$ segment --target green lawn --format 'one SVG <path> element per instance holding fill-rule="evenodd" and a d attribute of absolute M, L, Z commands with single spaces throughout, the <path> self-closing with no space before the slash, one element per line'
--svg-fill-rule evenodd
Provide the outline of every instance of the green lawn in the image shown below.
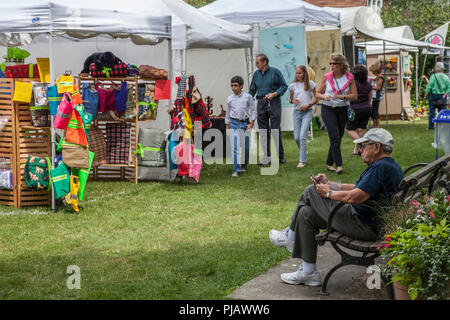
<path fill-rule="evenodd" d="M 204 165 L 199 185 L 151 182 L 135 184 L 122 182 L 89 182 L 87 189 L 87 195 L 83 204 L 84 209 L 78 216 L 61 210 L 53 214 L 46 208 L 17 209 L 0 206 L 0 299 L 223 299 L 236 288 L 274 266 L 289 256 L 284 249 L 274 247 L 267 238 L 270 228 L 283 228 L 289 223 L 291 214 L 302 191 L 310 183 L 310 173 L 325 172 L 325 159 L 329 145 L 326 131 L 316 131 L 314 140 L 308 142 L 309 160 L 306 168 L 297 169 L 298 151 L 291 132 L 283 135 L 287 161 L 275 176 L 261 176 L 257 165 L 250 165 L 249 171 L 239 178 L 231 178 L 231 165 Z M 413 129 L 410 122 L 390 121 L 388 128 L 395 138 L 395 150 L 393 156 L 404 167 L 417 162 L 431 162 L 434 158 L 433 131 L 426 131 L 426 120 L 420 120 Z M 346 135 L 343 141 L 344 173 L 340 176 L 329 174 L 331 180 L 341 179 L 342 183 L 353 183 L 365 167 L 359 156 L 351 156 L 353 144 Z M 81 290 L 69 290 L 66 286 L 68 265 L 78 265 L 81 270 Z"/>

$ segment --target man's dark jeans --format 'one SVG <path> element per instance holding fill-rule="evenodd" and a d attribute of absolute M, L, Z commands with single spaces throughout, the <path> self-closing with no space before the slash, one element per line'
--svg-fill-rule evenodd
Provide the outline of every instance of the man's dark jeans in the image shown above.
<path fill-rule="evenodd" d="M 279 160 L 284 159 L 284 150 L 282 142 L 281 130 L 280 126 L 281 118 L 281 101 L 280 97 L 276 97 L 271 100 L 269 106 L 267 101 L 263 99 L 257 99 L 257 117 L 258 125 L 259 129 L 265 129 L 266 131 L 260 132 L 260 139 L 262 146 L 264 154 L 264 158 L 270 157 L 270 142 L 271 130 L 278 129 L 278 141 L 275 141 L 275 144 L 279 151 Z"/>

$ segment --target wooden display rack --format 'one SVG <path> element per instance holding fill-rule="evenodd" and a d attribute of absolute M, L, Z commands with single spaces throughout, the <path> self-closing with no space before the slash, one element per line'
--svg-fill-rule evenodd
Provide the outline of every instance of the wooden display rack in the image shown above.
<path fill-rule="evenodd" d="M 2 78 L 0 81 L 0 116 L 7 115 L 11 117 L 7 125 L 0 133 L 0 158 L 10 159 L 13 171 L 14 189 L 0 189 L 0 204 L 9 205 L 17 207 L 30 206 L 49 206 L 51 203 L 51 191 L 37 191 L 28 189 L 25 183 L 24 169 L 29 155 L 41 157 L 51 157 L 51 144 L 50 127 L 33 127 L 31 122 L 30 105 L 27 103 L 19 103 L 13 101 L 15 81 L 31 82 L 32 81 L 40 82 L 40 79 L 18 79 Z"/>
<path fill-rule="evenodd" d="M 138 100 L 138 85 L 140 80 L 138 76 L 122 78 L 98 78 L 87 75 L 80 74 L 77 78 L 78 82 L 78 87 L 81 93 L 82 91 L 82 83 L 88 83 L 110 85 L 114 82 L 121 82 L 126 81 L 128 89 L 131 85 L 134 90 L 135 107 L 136 117 L 133 119 L 109 120 L 101 120 L 95 119 L 93 122 L 102 132 L 106 140 L 106 124 L 109 122 L 118 122 L 131 123 L 131 130 L 130 135 L 131 139 L 130 144 L 130 160 L 128 164 L 103 164 L 92 168 L 91 171 L 90 179 L 97 180 L 111 180 L 130 181 L 136 184 L 138 183 L 138 156 L 133 153 L 137 150 L 138 144 L 138 131 L 139 126 L 138 113 L 139 109 Z M 147 83 L 155 82 L 148 80 L 143 80 Z"/>

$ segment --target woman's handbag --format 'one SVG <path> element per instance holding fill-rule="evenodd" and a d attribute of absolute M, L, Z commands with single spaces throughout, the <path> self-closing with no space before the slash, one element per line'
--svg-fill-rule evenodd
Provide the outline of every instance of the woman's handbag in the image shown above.
<path fill-rule="evenodd" d="M 83 202 L 85 190 L 86 185 L 91 169 L 95 155 L 95 153 L 91 151 L 89 151 L 89 167 L 87 168 L 73 168 L 72 171 L 73 174 L 78 177 L 80 184 L 78 195 L 79 199 Z"/>
<path fill-rule="evenodd" d="M 50 190 L 49 168 L 51 167 L 50 159 L 48 157 L 44 158 L 29 155 L 25 167 L 25 181 L 26 185 L 29 189 L 36 190 Z"/>
<path fill-rule="evenodd" d="M 77 144 L 77 145 L 86 146 L 88 145 L 88 142 L 86 134 L 84 129 L 83 122 L 83 121 L 78 111 L 74 109 L 68 123 L 65 135 L 65 139 L 69 142 Z"/>
<path fill-rule="evenodd" d="M 47 87 L 47 93 L 48 101 L 50 109 L 50 113 L 52 116 L 56 116 L 59 105 L 60 104 L 62 99 L 62 95 L 58 94 L 57 87 L 58 86 L 55 85 Z"/>
<path fill-rule="evenodd" d="M 64 130 L 67 126 L 72 115 L 72 113 L 74 109 L 74 107 L 71 96 L 69 93 L 65 92 L 63 96 L 60 104 L 58 108 L 56 116 L 54 122 L 54 127 L 60 129 Z"/>
<path fill-rule="evenodd" d="M 55 197 L 57 199 L 58 199 L 65 196 L 66 195 L 70 192 L 70 178 L 68 170 L 65 164 L 61 163 L 57 168 L 53 169 L 50 170 L 50 174 L 53 186 Z"/>
<path fill-rule="evenodd" d="M 106 163 L 107 153 L 107 146 L 105 138 L 102 132 L 97 126 L 93 125 L 91 128 L 89 132 L 89 150 L 96 154 L 95 155 L 92 166 L 97 166 Z"/>
<path fill-rule="evenodd" d="M 30 112 L 31 116 L 32 124 L 35 127 L 49 127 L 51 123 L 49 106 L 30 106 Z"/>
<path fill-rule="evenodd" d="M 59 94 L 63 94 L 66 92 L 73 93 L 74 89 L 74 80 L 72 76 L 70 75 L 61 75 L 56 81 L 56 83 L 58 91 Z"/>

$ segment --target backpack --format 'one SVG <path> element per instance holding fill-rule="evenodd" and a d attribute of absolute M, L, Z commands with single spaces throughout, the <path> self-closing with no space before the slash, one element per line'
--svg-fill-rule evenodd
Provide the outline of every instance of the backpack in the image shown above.
<path fill-rule="evenodd" d="M 51 186 L 50 181 L 49 168 L 51 168 L 50 159 L 47 157 L 38 157 L 29 155 L 25 168 L 25 182 L 28 188 L 35 190 L 49 190 Z"/>

